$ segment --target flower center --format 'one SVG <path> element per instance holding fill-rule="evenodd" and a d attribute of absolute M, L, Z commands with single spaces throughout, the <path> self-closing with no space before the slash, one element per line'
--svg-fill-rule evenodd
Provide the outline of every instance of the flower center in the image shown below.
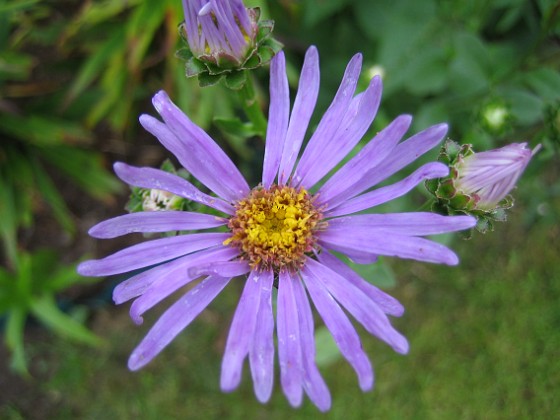
<path fill-rule="evenodd" d="M 297 190 L 291 187 L 274 185 L 269 189 L 258 187 L 252 190 L 248 197 L 238 202 L 236 206 L 236 213 L 230 220 L 228 226 L 234 234 L 223 243 L 240 248 L 243 258 L 247 259 L 254 269 L 273 269 L 277 272 L 285 268 L 295 270 L 302 266 L 306 258 L 305 254 L 312 251 L 316 243 L 315 231 L 319 228 L 322 215 L 318 209 L 314 206 L 312 198 L 304 188 Z"/>

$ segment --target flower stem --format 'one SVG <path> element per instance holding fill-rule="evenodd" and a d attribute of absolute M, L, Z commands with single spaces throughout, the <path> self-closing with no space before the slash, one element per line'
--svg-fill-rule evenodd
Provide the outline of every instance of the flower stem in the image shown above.
<path fill-rule="evenodd" d="M 267 120 L 263 113 L 262 109 L 260 108 L 258 98 L 253 83 L 252 77 L 248 74 L 247 80 L 243 87 L 239 91 L 242 106 L 245 113 L 248 118 L 253 125 L 254 130 L 261 138 L 265 138 L 267 126 Z"/>

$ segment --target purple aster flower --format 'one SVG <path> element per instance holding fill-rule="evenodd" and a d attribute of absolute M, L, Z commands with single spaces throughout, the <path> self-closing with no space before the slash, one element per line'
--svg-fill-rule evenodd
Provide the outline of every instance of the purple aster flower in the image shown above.
<path fill-rule="evenodd" d="M 457 175 L 455 181 L 455 186 L 461 193 L 477 196 L 476 208 L 486 210 L 494 209 L 512 190 L 531 159 L 533 152 L 527 148 L 527 143 L 513 143 L 498 149 L 471 154 L 459 160 L 456 166 Z"/>
<path fill-rule="evenodd" d="M 241 0 L 183 0 L 183 5 L 185 20 L 184 26 L 189 47 L 195 57 L 218 64 L 221 60 L 225 59 L 238 65 L 242 64 L 245 60 L 248 52 L 254 45 L 258 27 L 257 22 L 258 16 L 254 10 L 245 8 Z"/>
<path fill-rule="evenodd" d="M 222 363 L 221 389 L 230 392 L 239 385 L 244 361 L 248 357 L 257 400 L 265 403 L 272 393 L 275 351 L 274 340 L 275 318 L 281 386 L 292 407 L 301 405 L 304 391 L 321 411 L 330 409 L 331 396 L 315 362 L 314 324 L 311 303 L 317 310 L 345 358 L 356 371 L 361 390 L 373 388 L 373 370 L 348 313 L 369 332 L 400 353 L 408 352 L 408 340 L 392 327 L 389 316 L 401 316 L 404 310 L 397 300 L 366 281 L 334 254 L 340 253 L 359 263 L 372 263 L 380 255 L 453 265 L 459 260 L 450 249 L 423 236 L 471 228 L 476 220 L 469 216 L 443 216 L 431 213 L 355 214 L 406 194 L 423 180 L 447 175 L 448 166 L 435 162 L 425 164 L 401 181 L 373 188 L 438 144 L 448 130 L 446 124 L 435 125 L 401 142 L 410 125 L 411 116 L 400 116 L 376 135 L 359 152 L 331 176 L 327 176 L 358 143 L 372 123 L 381 98 L 381 78 L 375 77 L 364 92 L 355 94 L 361 68 L 361 55 L 354 56 L 348 65 L 338 92 L 301 154 L 300 150 L 319 92 L 318 51 L 312 46 L 307 52 L 292 112 L 284 56 L 281 52 L 271 61 L 270 108 L 261 184 L 251 189 L 233 163 L 212 139 L 177 108 L 163 91 L 156 94 L 152 102 L 164 121 L 142 114 L 139 122 L 174 154 L 184 167 L 212 192 L 206 194 L 181 177 L 155 169 L 115 163 L 115 171 L 122 180 L 137 187 L 166 191 L 215 209 L 221 216 L 182 211 L 139 212 L 111 219 L 94 226 L 89 233 L 96 238 L 111 238 L 134 232 L 200 231 L 140 243 L 102 259 L 83 262 L 78 269 L 82 275 L 105 276 L 151 267 L 118 285 L 113 293 L 116 304 L 135 299 L 129 311 L 134 321 L 141 324 L 144 313 L 183 286 L 195 280 L 202 280 L 165 312 L 130 356 L 129 366 L 133 371 L 146 365 L 194 319 L 233 278 L 246 282 L 230 328 Z M 273 288 L 278 287 L 276 318 L 272 308 Z"/>

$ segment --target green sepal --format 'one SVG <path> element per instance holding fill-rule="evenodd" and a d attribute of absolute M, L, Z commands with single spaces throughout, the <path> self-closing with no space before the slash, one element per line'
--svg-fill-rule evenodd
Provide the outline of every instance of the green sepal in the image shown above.
<path fill-rule="evenodd" d="M 207 67 L 200 61 L 194 57 L 191 56 L 186 62 L 185 67 L 186 76 L 189 77 L 193 77 L 198 75 L 207 71 Z"/>
<path fill-rule="evenodd" d="M 247 61 L 243 65 L 245 69 L 249 70 L 250 69 L 254 69 L 261 66 L 262 62 L 260 57 L 258 53 L 250 56 Z"/>
<path fill-rule="evenodd" d="M 175 56 L 180 59 L 184 61 L 188 61 L 190 59 L 194 57 L 193 53 L 191 52 L 189 48 L 181 48 L 175 52 Z"/>
<path fill-rule="evenodd" d="M 240 90 L 244 86 L 247 81 L 247 75 L 246 71 L 235 71 L 237 72 L 232 72 L 226 75 L 225 79 L 225 84 L 229 89 L 236 90 Z"/>
<path fill-rule="evenodd" d="M 224 74 L 213 75 L 209 73 L 200 73 L 198 76 L 199 87 L 204 87 L 211 86 L 215 85 L 220 82 L 220 81 L 224 75 Z"/>
<path fill-rule="evenodd" d="M 475 228 L 478 231 L 483 234 L 487 233 L 489 231 L 493 231 L 494 229 L 493 223 L 491 221 L 488 217 L 479 217 L 478 216 L 477 221 Z"/>
<path fill-rule="evenodd" d="M 436 191 L 436 196 L 441 199 L 450 199 L 454 197 L 456 193 L 456 189 L 455 188 L 452 180 L 451 179 L 448 179 L 441 181 Z"/>
<path fill-rule="evenodd" d="M 261 64 L 264 64 L 270 61 L 274 55 L 275 55 L 283 48 L 283 44 L 277 41 L 273 38 L 268 38 L 258 47 L 257 54 L 261 60 Z"/>
<path fill-rule="evenodd" d="M 467 209 L 472 208 L 473 202 L 475 201 L 471 196 L 464 194 L 457 194 L 452 198 L 450 199 L 449 204 L 451 207 L 459 209 Z"/>
<path fill-rule="evenodd" d="M 274 28 L 274 21 L 270 20 L 265 20 L 258 23 L 258 27 L 257 36 L 256 38 L 258 42 L 265 39 L 270 36 Z"/>
<path fill-rule="evenodd" d="M 233 70 L 239 67 L 239 63 L 237 61 L 234 57 L 224 53 L 222 53 L 217 55 L 217 62 L 216 66 L 218 71 L 212 74 L 217 74 L 221 72 L 229 70 Z M 210 64 L 208 69 L 211 70 Z"/>

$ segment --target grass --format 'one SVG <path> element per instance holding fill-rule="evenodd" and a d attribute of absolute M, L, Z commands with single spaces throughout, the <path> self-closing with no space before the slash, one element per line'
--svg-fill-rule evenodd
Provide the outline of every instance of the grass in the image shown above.
<path fill-rule="evenodd" d="M 478 235 L 471 241 L 457 241 L 454 246 L 463 261 L 459 267 L 445 267 L 409 262 L 393 264 L 399 280 L 393 292 L 406 306 L 408 312 L 394 323 L 411 341 L 410 355 L 400 356 L 361 331 L 364 345 L 376 370 L 376 385 L 373 392 L 361 393 L 352 369 L 341 359 L 321 369 L 334 397 L 331 411 L 323 416 L 307 399 L 299 410 L 293 410 L 282 395 L 277 382 L 270 403 L 261 406 L 254 398 L 249 372 L 245 371 L 241 387 L 229 395 L 219 391 L 219 371 L 227 330 L 238 294 L 235 286 L 218 298 L 207 311 L 149 366 L 140 372 L 129 372 L 126 368 L 127 356 L 158 315 L 150 314 L 143 327 L 133 327 L 125 308 L 106 307 L 96 314 L 93 328 L 111 344 L 101 352 L 62 342 L 32 343 L 36 357 L 49 379 L 36 386 L 51 399 L 57 418 L 112 419 L 220 418 L 243 419 L 270 419 L 322 417 L 330 419 L 390 419 L 551 418 L 559 412 L 560 366 L 558 351 L 560 347 L 560 266 L 557 261 L 560 244 L 560 227 L 543 224 L 524 229 L 519 210 L 509 223 L 498 226 L 497 231 L 486 236 Z M 26 394 L 0 409 L 0 418 L 28 418 L 22 408 Z"/>

